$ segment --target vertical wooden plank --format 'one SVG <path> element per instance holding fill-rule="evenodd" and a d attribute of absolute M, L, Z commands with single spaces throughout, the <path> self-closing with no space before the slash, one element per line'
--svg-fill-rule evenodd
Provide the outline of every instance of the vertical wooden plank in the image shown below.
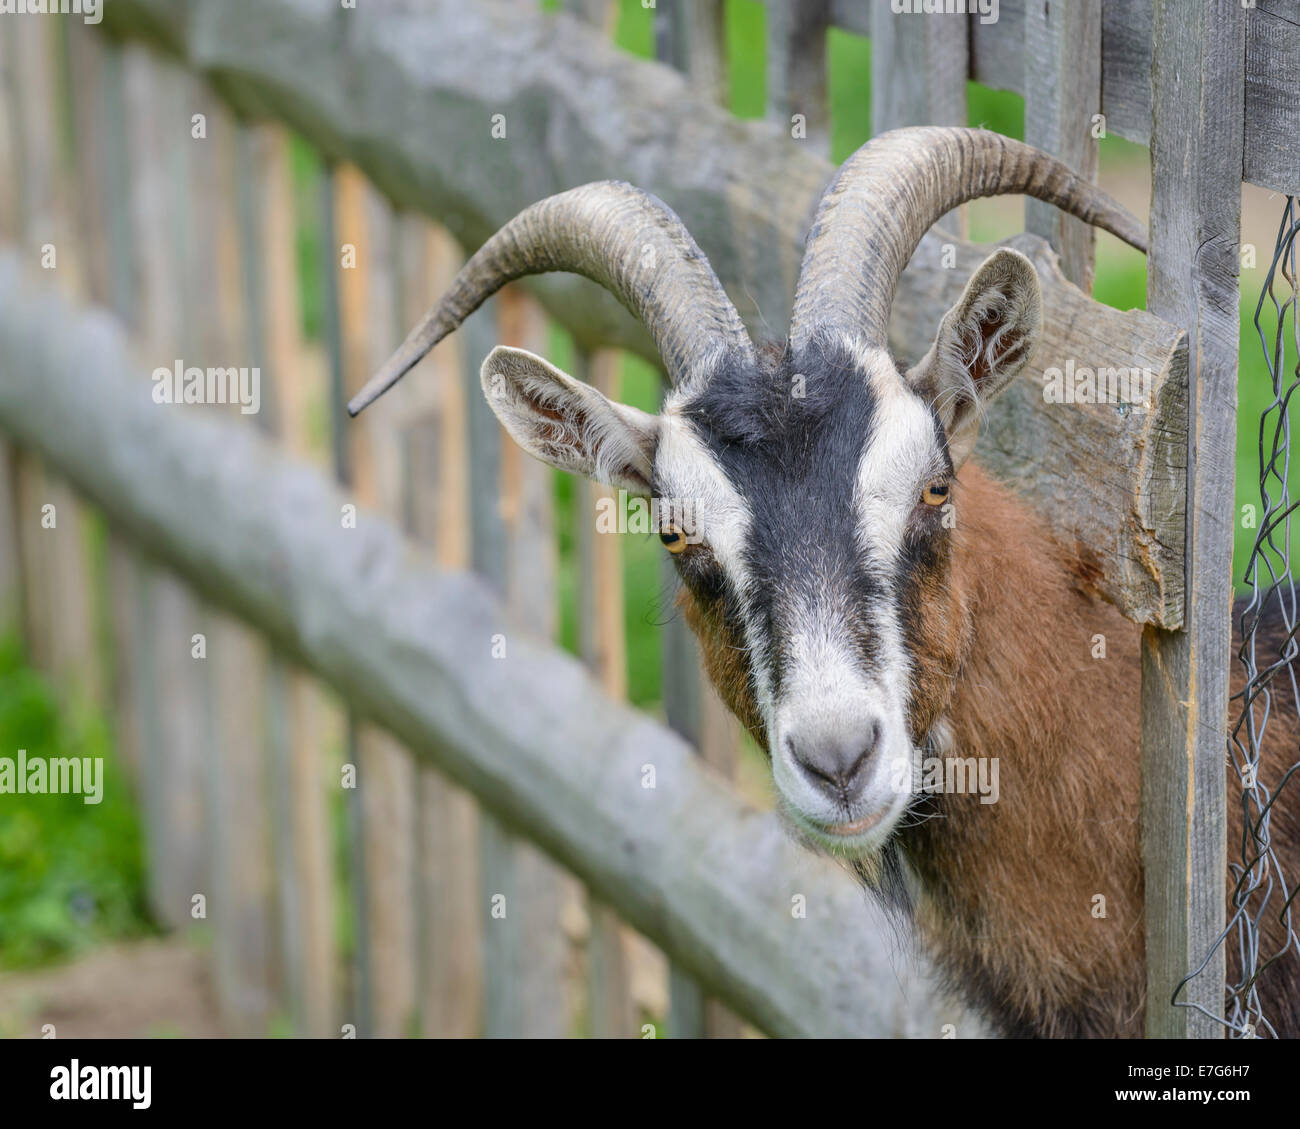
<path fill-rule="evenodd" d="M 209 920 L 212 929 L 214 979 L 220 1013 L 234 1032 L 263 1036 L 276 1002 L 274 897 L 275 885 L 267 801 L 270 780 L 266 762 L 267 726 L 262 712 L 268 656 L 263 645 L 242 625 L 220 613 L 209 612 L 206 692 L 207 726 L 212 736 L 207 782 L 212 860 Z"/>
<path fill-rule="evenodd" d="M 1098 164 L 1098 141 L 1094 134 L 1094 115 L 1100 114 L 1102 0 L 1080 0 L 1066 5 L 1045 0 L 1026 0 L 1024 27 L 1025 87 L 1025 141 L 1059 157 L 1085 179 L 1096 181 Z M 1086 291 L 1091 292 L 1096 229 L 1042 201 L 1025 198 L 1026 229 L 1047 238 L 1061 258 L 1061 268 L 1066 277 Z"/>
<path fill-rule="evenodd" d="M 205 741 L 208 731 L 202 724 L 203 661 L 194 657 L 192 639 L 205 631 L 198 603 L 186 587 L 170 573 L 159 573 L 138 594 L 151 605 L 141 613 L 155 626 L 146 672 L 155 720 L 148 734 L 145 762 L 152 766 L 145 790 L 151 864 L 149 870 L 151 901 L 156 915 L 166 926 L 183 931 L 195 920 L 192 915 L 194 896 L 208 891 L 203 774 L 208 761 Z M 209 921 L 215 907 L 207 906 Z"/>
<path fill-rule="evenodd" d="M 391 1038 L 415 1032 L 418 1020 L 416 949 L 416 776 L 412 757 L 392 736 L 365 723 L 357 728 L 357 742 L 364 913 L 357 924 L 363 931 L 369 1006 L 367 1034 Z M 349 395 L 364 384 L 381 360 L 390 329 L 397 321 L 390 249 L 391 212 L 356 168 L 344 165 L 335 171 L 333 239 L 326 246 L 339 276 L 339 322 L 345 386 Z M 374 410 L 347 431 L 352 497 L 360 508 L 398 513 L 402 504 L 394 473 L 384 471 L 381 457 L 397 450 L 399 439 L 394 412 L 400 400 L 394 399 Z M 340 250 L 346 245 L 355 249 L 355 267 L 344 267 Z"/>
<path fill-rule="evenodd" d="M 350 963 L 348 995 L 343 1013 L 344 1021 L 364 1036 L 371 1032 L 371 970 L 368 950 L 369 932 L 366 922 L 368 906 L 363 810 L 357 786 L 345 790 L 347 866 L 354 925 L 355 947 Z M 321 278 L 323 302 L 322 318 L 329 372 L 331 459 L 335 478 L 344 489 L 352 487 L 351 444 L 345 420 L 347 393 L 347 361 L 344 348 L 339 260 L 332 253 L 323 257 Z M 337 231 L 338 209 L 335 169 L 326 167 L 317 180 L 322 246 L 332 249 L 340 245 Z M 349 712 L 344 723 L 344 767 L 357 771 L 360 762 L 359 725 Z"/>
<path fill-rule="evenodd" d="M 127 541 L 115 527 L 110 527 L 108 551 L 110 622 L 113 668 L 110 700 L 115 752 L 123 761 L 138 796 L 142 790 L 141 778 L 143 737 L 140 716 L 135 707 L 139 694 L 137 683 L 142 674 L 133 659 L 139 653 L 134 610 L 134 595 L 138 579 L 139 559 Z"/>
<path fill-rule="evenodd" d="M 154 909 L 167 925 L 180 929 L 191 921 L 191 898 L 210 889 L 203 839 L 207 810 L 202 800 L 203 770 L 209 755 L 195 735 L 208 733 L 194 724 L 204 708 L 201 671 L 191 653 L 193 635 L 203 633 L 199 606 L 190 593 L 171 578 L 148 569 L 139 572 L 136 596 L 136 704 L 142 737 L 141 775 L 145 792 L 145 821 Z M 128 140 L 135 177 L 132 183 L 132 238 L 141 266 L 139 343 L 152 368 L 183 358 L 197 319 L 181 271 L 194 242 L 187 194 L 192 155 L 186 108 L 194 89 L 187 76 L 144 53 L 131 52 L 127 68 Z M 209 903 L 209 923 L 221 909 Z M 174 406 L 158 406 L 159 411 L 185 410 Z"/>
<path fill-rule="evenodd" d="M 921 125 L 965 125 L 967 121 L 966 90 L 970 45 L 970 20 L 954 15 L 895 14 L 889 5 L 876 4 L 871 8 L 872 71 L 871 78 L 871 111 L 873 136 L 892 129 Z M 967 210 L 964 205 L 938 221 L 938 226 L 964 239 L 968 234 Z"/>
<path fill-rule="evenodd" d="M 478 817 L 474 797 L 426 766 L 418 768 L 417 856 L 419 871 L 418 968 L 421 1029 L 425 1035 L 441 1038 L 473 1038 L 482 1031 L 482 936 Z M 470 559 L 465 402 L 458 337 L 454 334 L 427 356 L 405 382 L 417 396 L 404 432 L 403 521 L 412 537 L 431 546 L 442 568 L 467 569 Z M 394 341 L 450 286 L 462 257 L 451 236 L 417 215 L 405 215 L 399 219 L 400 322 Z"/>
<path fill-rule="evenodd" d="M 535 847 L 521 840 L 516 846 L 517 904 L 531 945 L 523 976 L 524 998 L 523 1021 L 529 1034 L 563 1036 L 573 1032 L 578 993 L 571 974 L 576 962 L 565 924 L 582 899 L 579 884 Z M 523 453 L 512 441 L 502 445 L 501 486 L 502 513 L 509 541 L 506 575 L 507 601 L 513 621 L 539 637 L 554 641 L 559 629 L 556 548 L 553 507 L 553 470 Z M 498 299 L 498 332 L 501 343 L 540 353 L 546 350 L 546 321 L 540 307 L 519 288 L 509 286 Z"/>
<path fill-rule="evenodd" d="M 606 692 L 617 699 L 627 696 L 626 647 L 622 550 L 618 535 L 597 533 L 596 518 L 601 502 L 617 502 L 616 490 L 583 478 L 576 482 L 576 525 L 579 567 L 578 598 L 580 651 L 585 663 L 592 669 Z M 590 1034 L 599 1038 L 629 1037 L 637 1033 L 637 1020 L 629 989 L 628 946 L 618 917 L 594 897 L 588 897 Z M 575 358 L 574 376 L 617 401 L 621 355 L 607 350 L 591 355 L 579 351 Z"/>
<path fill-rule="evenodd" d="M 766 7 L 766 92 L 769 116 L 780 123 L 787 133 L 795 129 L 794 115 L 803 117 L 803 137 L 817 154 L 826 155 L 829 151 L 830 118 L 827 91 L 826 44 L 830 15 L 830 0 L 771 0 Z"/>
<path fill-rule="evenodd" d="M 214 181 L 221 184 L 221 200 L 212 208 L 214 228 L 219 234 L 214 265 L 217 278 L 216 294 L 222 307 L 234 306 L 227 324 L 226 342 L 261 372 L 261 409 L 255 421 L 301 456 L 303 446 L 296 415 L 284 407 L 301 397 L 300 386 L 314 375 L 302 341 L 293 198 L 288 137 L 281 129 L 232 122 L 223 110 L 210 114 L 214 147 L 233 176 L 224 178 L 214 169 Z M 334 941 L 333 854 L 327 807 L 326 701 L 317 684 L 273 654 L 266 670 L 267 733 L 276 884 L 278 955 L 285 1003 L 296 1032 L 320 1037 L 337 1033 L 337 965 Z"/>
<path fill-rule="evenodd" d="M 75 180 L 72 140 L 64 111 L 70 99 L 64 78 L 64 37 L 57 20 L 16 20 L 5 45 L 6 69 L 12 82 L 9 92 L 11 145 L 17 164 L 21 235 L 30 272 L 73 295 L 82 293 L 71 186 Z M 83 507 L 71 490 L 36 462 L 21 454 L 29 501 L 37 507 L 19 526 L 31 535 L 26 574 L 32 614 L 28 616 L 31 655 L 51 676 L 65 704 L 99 701 L 101 685 L 95 651 L 92 588 Z"/>
<path fill-rule="evenodd" d="M 1226 879 L 1225 730 L 1228 704 L 1238 331 L 1238 256 L 1243 140 L 1244 13 L 1241 7 L 1208 0 L 1155 0 L 1152 72 L 1152 195 L 1148 293 L 1150 311 L 1187 329 L 1190 342 L 1187 586 L 1186 628 L 1175 633 L 1146 628 L 1143 638 L 1142 819 L 1146 896 L 1147 994 L 1146 1029 L 1150 1037 L 1221 1037 L 1224 1028 L 1192 1009 L 1169 1006 L 1176 984 L 1206 956 L 1224 924 Z M 1205 971 L 1188 985 L 1181 998 L 1221 1016 L 1224 1006 L 1224 952 L 1220 946 Z"/>
<path fill-rule="evenodd" d="M 486 812 L 479 813 L 481 861 L 484 983 L 483 1032 L 488 1037 L 558 1037 L 569 1033 L 569 1009 L 550 992 L 545 978 L 560 976 L 561 909 L 553 875 L 542 879 L 549 866 Z M 497 298 L 469 319 L 462 331 L 463 376 L 468 419 L 472 564 L 506 599 L 509 595 L 515 551 L 501 496 L 504 463 L 502 431 L 481 390 L 479 368 L 496 340 L 500 302 Z M 533 973 L 534 949 L 547 970 Z M 545 887 L 536 897 L 529 888 L 536 882 Z M 515 609 L 529 619 L 529 609 Z"/>
<path fill-rule="evenodd" d="M 722 0 L 659 0 L 656 9 L 656 55 L 662 61 L 669 63 L 688 77 L 693 88 L 715 102 L 726 105 L 728 98 L 728 74 L 725 49 L 725 6 Z"/>
<path fill-rule="evenodd" d="M 956 16 L 904 14 L 893 13 L 889 4 L 871 6 L 872 69 L 871 84 L 872 135 L 892 129 L 920 125 L 965 125 L 967 116 L 965 87 L 969 56 L 969 20 Z"/>
<path fill-rule="evenodd" d="M 129 324 L 137 318 L 135 278 L 136 266 L 135 245 L 132 236 L 132 189 L 126 113 L 125 54 L 116 42 L 104 42 L 92 101 L 100 108 L 95 133 L 101 141 L 93 153 L 98 181 L 104 186 L 105 201 L 104 226 L 107 262 L 105 301 L 108 307 Z M 143 744 L 142 719 L 135 706 L 139 698 L 138 680 L 144 675 L 132 660 L 140 651 L 134 600 L 135 587 L 140 583 L 138 558 L 120 532 L 110 526 L 108 558 L 108 585 L 113 664 L 111 699 L 116 753 L 124 759 L 138 794 L 142 789 Z"/>

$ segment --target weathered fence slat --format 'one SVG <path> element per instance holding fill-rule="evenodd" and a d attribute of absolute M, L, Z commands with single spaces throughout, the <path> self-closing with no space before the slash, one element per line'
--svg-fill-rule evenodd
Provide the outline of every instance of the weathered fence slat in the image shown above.
<path fill-rule="evenodd" d="M 1094 116 L 1100 113 L 1102 0 L 1080 0 L 1067 4 L 1041 0 L 1027 0 L 1024 21 L 1025 93 L 1025 141 L 1060 158 L 1078 174 L 1095 182 L 1098 168 L 1098 145 L 1094 130 Z M 1062 274 L 1086 292 L 1091 292 L 1096 229 L 1044 202 L 1025 197 L 1025 229 L 1046 238 L 1060 257 Z"/>
<path fill-rule="evenodd" d="M 1146 893 L 1147 991 L 1146 1027 L 1149 1037 L 1221 1037 L 1222 1026 L 1194 1010 L 1168 1006 L 1175 986 L 1205 955 L 1224 926 L 1226 892 L 1225 726 L 1227 721 L 1234 508 L 1240 198 L 1243 115 L 1242 76 L 1244 9 L 1207 0 L 1185 3 L 1156 0 L 1152 70 L 1152 243 L 1149 258 L 1148 301 L 1152 312 L 1186 328 L 1190 342 L 1187 501 L 1187 607 L 1183 631 L 1145 630 L 1142 649 L 1142 822 Z M 1185 1000 L 1221 1015 L 1224 1003 L 1224 951 L 1217 947 L 1206 970 L 1185 989 Z"/>
<path fill-rule="evenodd" d="M 575 510 L 578 557 L 579 650 L 584 660 L 608 695 L 621 700 L 627 695 L 626 643 L 624 612 L 623 558 L 618 537 L 597 531 L 598 506 L 617 503 L 617 490 L 585 479 L 575 481 Z M 589 896 L 587 907 L 589 919 L 588 968 L 591 1035 L 598 1037 L 628 1037 L 634 1033 L 636 1020 L 629 990 L 628 951 L 618 918 L 609 908 Z M 608 350 L 592 356 L 580 350 L 575 357 L 574 376 L 616 400 L 620 357 Z"/>
<path fill-rule="evenodd" d="M 829 107 L 826 64 L 826 45 L 830 6 L 828 0 L 771 0 L 766 9 L 766 95 L 769 115 L 788 132 L 803 124 L 802 138 L 815 153 L 826 156 L 829 148 Z M 796 114 L 802 117 L 802 123 L 795 122 Z"/>
<path fill-rule="evenodd" d="M 517 839 L 515 849 L 516 882 L 515 925 L 528 940 L 528 954 L 518 972 L 522 988 L 522 1017 L 529 1034 L 562 1036 L 572 1034 L 577 1009 L 573 954 L 566 925 L 582 899 L 577 883 L 529 843 Z M 539 638 L 554 642 L 558 632 L 558 586 L 553 504 L 554 471 L 525 454 L 511 441 L 502 445 L 499 489 L 500 505 L 507 532 L 506 605 L 514 621 Z M 502 343 L 539 353 L 546 352 L 546 321 L 538 304 L 519 287 L 509 287 L 499 296 L 497 332 Z"/>
<path fill-rule="evenodd" d="M 218 270 L 217 297 L 226 314 L 225 348 L 261 371 L 260 409 L 254 419 L 266 433 L 276 435 L 292 451 L 305 456 L 303 387 L 313 375 L 302 339 L 288 136 L 281 129 L 230 122 L 224 110 L 211 116 L 225 145 L 225 165 L 236 171 L 211 216 L 219 231 L 224 231 L 214 262 Z M 321 1036 L 336 1033 L 337 959 L 334 941 L 333 855 L 326 808 L 327 799 L 323 743 L 327 705 L 318 688 L 279 655 L 271 653 L 266 674 L 266 698 L 275 836 L 273 846 L 283 1004 L 298 1035 Z"/>
<path fill-rule="evenodd" d="M 414 763 L 402 746 L 391 734 L 362 721 L 357 728 L 358 781 L 364 914 L 357 923 L 364 936 L 365 983 L 368 987 L 367 1035 L 395 1037 L 414 1032 L 418 1021 L 416 887 L 415 859 L 417 798 Z M 323 246 L 331 270 L 338 271 L 340 331 L 346 392 L 350 395 L 368 379 L 384 346 L 381 339 L 397 321 L 390 238 L 392 218 L 390 209 L 352 165 L 335 169 L 335 214 Z M 384 464 L 399 462 L 394 452 L 399 440 L 395 418 L 396 403 L 347 431 L 351 494 L 358 509 L 393 514 L 400 511 L 400 493 L 394 472 Z M 346 531 L 348 518 L 340 514 L 340 521 Z M 344 260 L 345 247 L 355 259 Z"/>
<path fill-rule="evenodd" d="M 422 1032 L 433 1037 L 475 1037 L 481 1032 L 483 995 L 481 921 L 477 810 L 472 796 L 423 763 L 418 768 L 417 858 L 419 869 L 419 994 Z M 405 433 L 403 523 L 409 534 L 432 547 L 438 563 L 445 569 L 466 569 L 470 563 L 465 400 L 458 338 L 447 339 L 418 365 L 411 391 L 415 402 Z M 401 319 L 404 326 L 414 324 L 451 282 L 462 258 L 451 237 L 421 217 L 407 214 L 399 220 L 402 257 Z"/>

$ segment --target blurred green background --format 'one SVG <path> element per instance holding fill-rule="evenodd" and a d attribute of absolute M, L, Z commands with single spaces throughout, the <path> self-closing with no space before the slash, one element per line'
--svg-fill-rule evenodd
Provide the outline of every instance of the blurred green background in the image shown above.
<path fill-rule="evenodd" d="M 33 756 L 105 756 L 109 781 L 102 806 L 86 807 L 78 796 L 6 797 L 0 808 L 0 970 L 31 967 L 73 955 L 103 940 L 137 936 L 154 930 L 146 911 L 139 825 L 113 756 L 109 721 L 78 711 L 59 712 L 46 681 L 25 667 L 18 642 L 0 639 L 0 750 L 7 756 L 24 747 Z M 624 537 L 628 682 L 630 699 L 653 712 L 661 707 L 658 623 L 673 615 L 662 580 L 661 550 L 654 537 Z M 1273 400 L 1270 382 L 1252 319 L 1283 201 L 1277 197 L 1264 225 L 1268 239 L 1258 247 L 1259 267 L 1243 271 L 1237 507 L 1258 502 L 1257 457 L 1260 412 Z M 832 157 L 841 161 L 870 136 L 870 41 L 835 29 L 828 40 Z M 759 0 L 729 0 L 726 6 L 731 108 L 739 117 L 758 118 L 765 113 L 764 12 Z M 306 144 L 294 148 L 304 328 L 309 337 L 321 337 L 322 267 L 315 183 L 318 157 Z M 1145 306 L 1145 258 L 1107 236 L 1098 238 L 1096 298 L 1121 309 Z M 577 652 L 576 549 L 578 515 L 572 478 L 555 474 L 560 554 L 560 601 L 563 644 Z M 1023 136 L 1023 98 L 969 85 L 969 120 L 1014 137 Z M 1102 181 L 1108 185 L 1130 182 L 1136 191 L 1147 183 L 1147 151 L 1111 136 L 1101 142 Z M 653 12 L 636 0 L 622 0 L 615 38 L 622 48 L 640 57 L 653 56 Z M 1022 229 L 1019 201 L 970 208 L 971 237 L 979 242 L 1000 238 Z M 633 357 L 626 359 L 622 376 L 622 399 L 646 410 L 657 410 L 660 386 L 654 369 Z M 1239 584 L 1255 533 L 1238 519 L 1233 572 Z M 572 356 L 572 343 L 560 329 L 552 329 L 552 358 L 564 367 Z M 351 947 L 347 920 L 338 923 L 345 948 Z M 351 901 L 339 898 L 344 914 Z"/>

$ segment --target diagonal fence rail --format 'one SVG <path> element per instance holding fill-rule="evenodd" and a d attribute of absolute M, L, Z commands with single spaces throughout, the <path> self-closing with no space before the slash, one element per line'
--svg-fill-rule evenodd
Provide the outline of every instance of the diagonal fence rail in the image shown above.
<path fill-rule="evenodd" d="M 746 808 L 665 726 L 605 696 L 577 661 L 517 630 L 483 582 L 469 574 L 440 572 L 422 560 L 392 527 L 364 513 L 354 529 L 339 520 L 348 499 L 319 472 L 291 461 L 252 429 L 158 407 L 127 354 L 125 338 L 109 316 L 78 311 L 54 293 L 33 291 L 13 256 L 0 257 L 0 428 L 67 478 L 145 550 L 323 678 L 358 714 L 381 724 L 467 789 L 510 829 L 536 842 L 730 1006 L 773 1035 L 884 1036 L 895 1034 L 901 1014 L 912 1028 L 936 1033 L 948 1022 L 967 1035 L 979 1024 L 935 1002 L 922 976 L 892 944 L 890 929 L 847 875 L 806 857 L 769 815 Z"/>

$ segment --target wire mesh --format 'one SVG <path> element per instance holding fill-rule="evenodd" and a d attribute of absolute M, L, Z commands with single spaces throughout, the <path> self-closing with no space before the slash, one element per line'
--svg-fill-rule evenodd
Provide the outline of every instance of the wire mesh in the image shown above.
<path fill-rule="evenodd" d="M 1292 502 L 1290 487 L 1290 405 L 1300 386 L 1300 288 L 1297 284 L 1297 236 L 1300 231 L 1300 208 L 1296 197 L 1287 197 L 1270 266 L 1252 319 L 1271 381 L 1272 400 L 1261 413 L 1258 434 L 1259 507 L 1255 540 L 1242 577 L 1251 592 L 1244 605 L 1238 602 L 1240 641 L 1236 657 L 1245 676 L 1242 688 L 1231 697 L 1235 712 L 1228 736 L 1228 753 L 1240 790 L 1229 787 L 1229 802 L 1241 804 L 1241 834 L 1228 843 L 1231 888 L 1229 921 L 1202 963 L 1184 978 L 1175 994 L 1175 1003 L 1212 1016 L 1235 1038 L 1276 1037 L 1269 1013 L 1277 1004 L 1260 985 L 1264 972 L 1280 960 L 1300 960 L 1292 915 L 1297 895 L 1296 875 L 1285 875 L 1271 835 L 1276 814 L 1300 806 L 1299 760 L 1271 780 L 1262 755 L 1270 719 L 1275 727 L 1286 724 L 1277 714 L 1300 715 L 1300 693 L 1294 661 L 1298 649 L 1296 591 L 1291 565 L 1291 523 L 1300 500 Z M 1202 1006 L 1177 999 L 1185 985 L 1201 973 L 1220 946 L 1228 946 L 1228 979 L 1224 1014 L 1215 1016 Z"/>

